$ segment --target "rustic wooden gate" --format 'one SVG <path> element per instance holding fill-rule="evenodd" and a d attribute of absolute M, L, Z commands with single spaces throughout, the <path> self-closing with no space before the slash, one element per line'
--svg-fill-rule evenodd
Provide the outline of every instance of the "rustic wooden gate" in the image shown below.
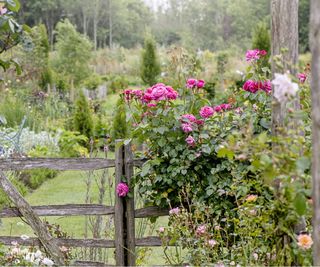
<path fill-rule="evenodd" d="M 42 245 L 58 266 L 63 264 L 63 256 L 58 247 L 64 246 L 68 247 L 111 248 L 115 248 L 115 260 L 117 266 L 134 266 L 136 262 L 136 247 L 143 247 L 160 246 L 163 244 L 158 236 L 150 236 L 142 238 L 135 238 L 135 218 L 143 218 L 155 216 L 163 216 L 168 215 L 168 210 L 155 207 L 148 207 L 139 209 L 135 209 L 134 193 L 132 198 L 119 198 L 115 192 L 115 206 L 110 206 L 94 204 L 70 204 L 60 205 L 30 206 L 6 177 L 3 171 L 12 170 L 26 170 L 44 168 L 66 171 L 67 170 L 95 170 L 115 167 L 115 187 L 120 182 L 124 175 L 129 183 L 134 173 L 134 167 L 139 167 L 144 163 L 140 160 L 134 159 L 130 144 L 125 145 L 121 145 L 122 141 L 118 140 L 116 146 L 115 160 L 98 158 L 94 159 L 80 158 L 38 158 L 0 159 L 0 185 L 16 207 L 5 208 L 0 211 L 0 218 L 17 217 L 24 217 L 33 230 L 37 237 L 31 238 L 24 240 L 17 236 L 0 236 L 0 243 L 8 245 L 15 241 L 22 245 Z M 49 233 L 38 216 L 73 216 L 76 215 L 114 215 L 115 240 L 99 239 L 95 239 L 53 238 Z M 76 261 L 75 265 L 105 266 L 105 263 L 82 261 Z"/>

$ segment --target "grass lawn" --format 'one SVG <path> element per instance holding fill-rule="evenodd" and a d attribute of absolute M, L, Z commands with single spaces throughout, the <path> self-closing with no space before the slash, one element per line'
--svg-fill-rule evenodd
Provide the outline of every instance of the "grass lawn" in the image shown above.
<path fill-rule="evenodd" d="M 47 181 L 36 190 L 26 196 L 26 200 L 32 205 L 58 204 L 85 203 L 86 187 L 86 172 L 70 171 L 60 173 L 56 178 Z M 60 225 L 63 230 L 73 237 L 80 238 L 84 237 L 85 216 L 70 216 L 68 217 L 46 217 L 45 219 L 52 223 L 56 223 Z M 6 218 L 2 220 L 2 224 L 0 228 L 0 234 L 5 235 L 20 236 L 23 234 L 34 236 L 31 228 L 19 218 Z M 167 218 L 164 217 L 159 219 L 155 226 L 151 226 L 146 220 L 136 219 L 136 226 L 137 234 L 149 235 L 151 234 L 156 235 L 154 229 L 158 229 L 159 225 L 167 225 Z M 156 264 L 165 264 L 162 252 L 162 248 L 152 248 L 146 255 L 145 264 L 149 265 Z M 93 202 L 97 204 L 98 189 L 95 180 L 102 172 L 100 171 L 96 171 L 96 175 L 92 179 L 92 189 L 91 194 Z M 110 199 L 110 194 L 113 194 L 113 188 L 112 191 L 107 190 L 104 202 L 108 205 L 112 205 L 114 200 Z M 113 169 L 109 169 L 109 173 L 110 179 L 113 179 Z M 105 215 L 106 223 L 110 217 Z M 112 234 L 114 229 L 109 229 Z"/>

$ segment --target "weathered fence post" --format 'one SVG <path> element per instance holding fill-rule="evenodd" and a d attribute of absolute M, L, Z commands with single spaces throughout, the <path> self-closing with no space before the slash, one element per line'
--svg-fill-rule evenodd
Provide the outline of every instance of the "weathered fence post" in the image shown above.
<path fill-rule="evenodd" d="M 19 210 L 20 212 L 27 221 L 44 247 L 46 251 L 50 256 L 56 265 L 64 265 L 64 256 L 55 240 L 50 234 L 47 229 L 28 203 L 21 195 L 13 185 L 2 171 L 0 171 L 0 185 L 3 190 Z"/>
<path fill-rule="evenodd" d="M 313 202 L 313 266 L 320 266 L 320 0 L 311 0 L 310 13 L 311 11 L 310 24 L 310 45 L 312 53 L 312 65 L 311 69 L 312 71 L 311 86 L 312 102 L 312 120 L 313 124 L 312 129 L 312 144 L 313 156 L 312 160 L 313 194 L 312 198 Z"/>
<path fill-rule="evenodd" d="M 127 260 L 128 266 L 135 266 L 136 264 L 135 249 L 135 215 L 134 192 L 134 188 L 130 188 L 131 191 L 132 189 L 132 195 L 131 197 L 126 199 L 126 226 L 127 230 L 126 239 L 126 250 Z M 133 165 L 133 156 L 131 144 L 130 142 L 129 144 L 125 145 L 124 151 L 125 163 L 125 174 L 128 184 L 130 184 L 133 174 L 134 170 Z"/>
<path fill-rule="evenodd" d="M 116 190 L 115 191 L 115 218 L 114 222 L 115 228 L 115 243 L 116 265 L 119 266 L 125 266 L 125 257 L 124 253 L 125 243 L 124 232 L 125 228 L 124 217 L 124 199 L 118 196 Z M 124 148 L 122 144 L 121 145 L 121 140 L 116 140 L 115 146 L 115 190 L 117 185 L 121 182 L 124 171 Z"/>

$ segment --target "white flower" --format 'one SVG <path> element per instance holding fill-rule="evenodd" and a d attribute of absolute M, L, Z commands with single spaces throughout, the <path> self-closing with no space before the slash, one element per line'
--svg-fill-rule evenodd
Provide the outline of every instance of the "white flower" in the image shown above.
<path fill-rule="evenodd" d="M 39 250 L 37 250 L 35 254 L 34 254 L 36 258 L 40 258 L 42 256 L 42 252 Z"/>
<path fill-rule="evenodd" d="M 51 266 L 55 263 L 53 261 L 47 258 L 44 258 L 42 262 L 43 264 L 49 266 Z"/>
<path fill-rule="evenodd" d="M 289 96 L 295 96 L 297 92 L 299 89 L 298 84 L 292 82 L 290 78 L 287 74 L 283 74 L 275 73 L 275 79 L 271 82 L 274 86 L 274 96 L 280 103 L 282 102 L 286 102 Z"/>
<path fill-rule="evenodd" d="M 26 240 L 29 239 L 29 236 L 25 235 L 21 235 L 20 237 L 22 240 Z"/>
<path fill-rule="evenodd" d="M 17 255 L 20 254 L 20 248 L 16 247 L 12 249 L 11 252 L 13 255 Z"/>

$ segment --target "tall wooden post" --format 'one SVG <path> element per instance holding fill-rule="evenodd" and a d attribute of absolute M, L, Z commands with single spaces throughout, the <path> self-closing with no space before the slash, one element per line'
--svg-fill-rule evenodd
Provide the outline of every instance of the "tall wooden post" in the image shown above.
<path fill-rule="evenodd" d="M 124 209 L 124 199 L 118 196 L 115 191 L 115 217 L 114 221 L 115 229 L 115 248 L 116 262 L 116 266 L 125 266 L 125 257 L 124 253 L 125 243 L 124 231 L 125 225 L 124 218 L 125 220 Z M 115 189 L 120 182 L 121 182 L 124 171 L 124 152 L 123 147 L 124 146 L 120 145 L 121 140 L 116 140 L 115 161 Z"/>
<path fill-rule="evenodd" d="M 313 243 L 313 266 L 320 266 L 320 0 L 311 0 L 310 33 L 310 45 L 312 53 L 312 73 L 311 84 L 312 106 L 312 148 L 313 152 L 312 161 L 313 193 Z"/>
<path fill-rule="evenodd" d="M 295 76 L 297 73 L 296 67 L 298 62 L 298 6 L 299 0 L 272 0 L 271 5 L 271 12 L 272 20 L 271 18 L 272 41 L 272 73 L 283 73 L 283 71 L 289 70 L 291 74 Z M 279 128 L 283 127 L 286 114 L 285 106 L 283 103 L 279 103 L 276 99 L 273 99 L 272 114 L 272 131 L 273 135 L 277 135 Z M 283 60 L 282 64 L 285 70 L 279 68 L 274 60 L 274 57 L 281 54 L 283 56 Z M 299 108 L 299 101 L 297 97 L 296 107 Z M 284 50 L 287 52 L 282 52 Z"/>
<path fill-rule="evenodd" d="M 135 213 L 134 208 L 135 210 L 134 197 L 134 188 L 130 188 L 131 191 L 132 189 L 132 195 L 131 197 L 126 199 L 126 226 L 127 230 L 126 239 L 126 254 L 127 258 L 128 266 L 135 266 L 136 264 L 135 247 Z M 125 144 L 124 152 L 125 150 L 124 156 L 125 154 L 125 175 L 129 185 L 134 174 L 133 173 L 134 170 L 133 165 L 133 155 L 131 147 L 131 143 L 126 145 Z"/>

